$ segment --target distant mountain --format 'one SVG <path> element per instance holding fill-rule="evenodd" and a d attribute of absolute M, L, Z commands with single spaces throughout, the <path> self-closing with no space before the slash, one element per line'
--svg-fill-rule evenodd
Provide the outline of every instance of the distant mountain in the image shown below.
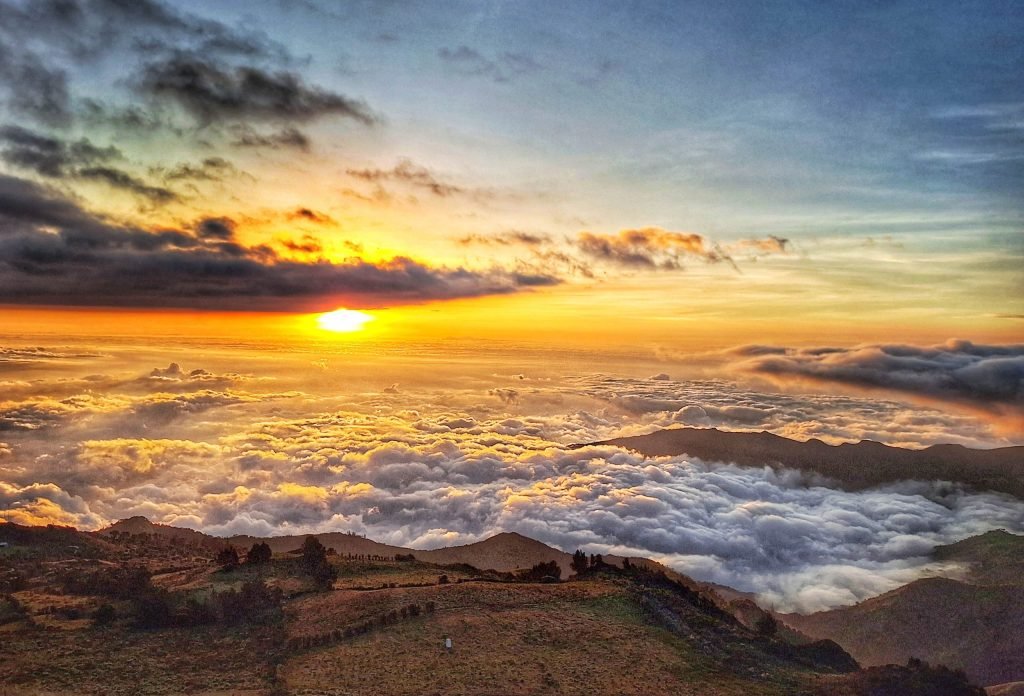
<path fill-rule="evenodd" d="M 689 455 L 703 460 L 729 462 L 745 466 L 778 466 L 816 472 L 836 480 L 849 489 L 856 490 L 903 480 L 935 480 L 959 482 L 980 490 L 993 490 L 1024 498 L 1024 445 L 986 450 L 971 449 L 958 445 L 937 445 L 921 450 L 893 447 L 872 441 L 831 445 L 815 439 L 804 442 L 789 439 L 766 432 L 731 432 L 714 429 L 674 428 L 639 436 L 618 438 L 596 443 L 619 446 L 636 451 L 646 456 L 666 456 Z"/>
<path fill-rule="evenodd" d="M 1024 679 L 1024 539 L 1001 530 L 991 532 L 950 545 L 936 548 L 935 559 L 964 563 L 970 569 L 965 579 L 930 578 L 922 579 L 855 605 L 809 615 L 781 615 L 786 624 L 814 638 L 835 640 L 864 666 L 905 662 L 912 657 L 965 670 L 973 682 L 992 686 Z"/>

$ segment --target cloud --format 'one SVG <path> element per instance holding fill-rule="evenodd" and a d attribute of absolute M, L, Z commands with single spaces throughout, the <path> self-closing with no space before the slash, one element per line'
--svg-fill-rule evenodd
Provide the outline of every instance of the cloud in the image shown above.
<path fill-rule="evenodd" d="M 466 376 L 461 365 L 436 381 L 408 373 L 400 391 L 370 376 L 363 390 L 286 398 L 259 392 L 259 378 L 166 363 L 129 378 L 73 379 L 79 392 L 57 398 L 30 397 L 9 406 L 49 428 L 44 442 L 37 431 L 7 430 L 2 437 L 8 451 L 0 460 L 0 478 L 8 487 L 0 518 L 62 521 L 92 527 L 137 513 L 215 533 L 300 533 L 333 530 L 358 532 L 391 543 L 426 548 L 442 538 L 464 544 L 501 531 L 517 531 L 568 550 L 651 556 L 695 577 L 752 591 L 781 608 L 815 609 L 850 603 L 928 574 L 958 572 L 924 558 L 931 547 L 997 527 L 1024 532 L 1024 501 L 938 482 L 906 482 L 856 493 L 837 490 L 821 477 L 786 470 L 713 464 L 686 457 L 650 458 L 609 446 L 569 446 L 690 420 L 806 436 L 925 443 L 984 435 L 976 420 L 889 401 L 844 396 L 763 393 L 718 380 L 645 379 L 599 374 L 552 378 L 537 364 L 527 380 L 493 374 L 493 365 Z M 41 392 L 63 388 L 68 369 L 61 363 L 60 379 L 33 385 Z"/>
<path fill-rule="evenodd" d="M 309 151 L 311 146 L 309 138 L 301 131 L 293 127 L 287 127 L 275 132 L 268 133 L 260 133 L 248 126 L 242 125 L 235 125 L 230 130 L 234 136 L 232 146 L 246 148 L 266 148 L 273 149 L 288 148 L 303 151 Z"/>
<path fill-rule="evenodd" d="M 549 235 L 533 233 L 515 230 L 511 230 L 492 235 L 469 235 L 458 240 L 458 244 L 467 245 L 473 244 L 506 246 L 513 245 L 520 245 L 528 247 L 535 247 L 551 243 L 552 239 Z"/>
<path fill-rule="evenodd" d="M 745 349 L 750 357 L 735 364 L 735 368 L 768 376 L 781 381 L 808 380 L 901 392 L 913 396 L 959 403 L 986 410 L 1008 410 L 1024 414 L 1024 345 L 983 345 L 961 340 L 951 340 L 942 345 L 920 346 L 904 344 L 868 344 L 851 348 L 801 349 Z"/>
<path fill-rule="evenodd" d="M 309 222 L 321 225 L 336 224 L 336 221 L 330 216 L 325 213 L 313 210 L 309 208 L 302 207 L 295 210 L 288 214 L 289 219 Z"/>
<path fill-rule="evenodd" d="M 790 244 L 790 240 L 773 235 L 769 235 L 762 239 L 747 239 L 732 243 L 726 246 L 729 252 L 734 253 L 745 253 L 753 255 L 758 255 L 780 253 L 786 253 Z"/>
<path fill-rule="evenodd" d="M 246 309 L 301 309 L 345 305 L 373 306 L 508 293 L 526 288 L 559 283 L 557 277 L 541 274 L 522 274 L 501 269 L 433 268 L 404 256 L 374 263 L 355 258 L 339 263 L 320 261 L 304 262 L 280 259 L 269 246 L 245 246 L 232 241 L 232 231 L 224 219 L 201 221 L 195 233 L 179 230 L 145 230 L 117 225 L 84 211 L 72 201 L 37 184 L 16 177 L 0 176 L 0 287 L 0 294 L 7 302 L 115 306 L 177 306 Z"/>
<path fill-rule="evenodd" d="M 87 139 L 70 142 L 38 133 L 22 127 L 7 125 L 0 129 L 0 138 L 6 145 L 0 155 L 6 163 L 28 170 L 49 178 L 74 178 L 101 182 L 109 186 L 143 197 L 156 204 L 166 204 L 178 199 L 178 195 L 169 189 L 149 184 L 123 170 L 109 166 L 108 161 L 123 158 L 121 153 L 115 146 L 101 147 L 95 146 Z M 209 162 L 216 164 L 213 157 Z"/>
<path fill-rule="evenodd" d="M 63 0 L 59 2 L 20 3 L 4 2 L 0 4 L 11 40 L 29 36 L 44 43 L 54 52 L 79 61 L 89 61 L 115 47 L 126 47 L 140 53 L 152 53 L 165 48 L 164 41 L 173 41 L 211 54 L 283 60 L 289 60 L 287 49 L 260 32 L 229 26 L 220 22 L 179 11 L 171 6 L 152 0 L 121 1 L 117 0 Z"/>
<path fill-rule="evenodd" d="M 239 174 L 239 170 L 230 162 L 219 156 L 204 158 L 198 165 L 183 163 L 171 169 L 164 174 L 164 178 L 168 180 L 216 181 L 221 181 L 230 176 Z"/>
<path fill-rule="evenodd" d="M 34 363 L 67 360 L 98 357 L 98 353 L 86 351 L 75 351 L 52 349 L 41 347 L 0 347 L 0 364 L 12 364 L 16 366 L 30 365 Z"/>
<path fill-rule="evenodd" d="M 294 61 L 287 49 L 261 32 L 231 27 L 217 21 L 178 11 L 170 6 L 151 0 L 124 3 L 117 0 L 63 0 L 59 2 L 8 2 L 0 2 L 0 14 L 5 19 L 0 27 L 0 85 L 7 93 L 7 104 L 14 113 L 52 127 L 65 128 L 73 123 L 75 115 L 69 71 L 64 65 L 92 64 L 115 52 L 134 54 L 126 64 L 137 64 L 138 56 L 167 56 L 186 49 L 203 56 L 266 61 L 287 64 Z"/>
<path fill-rule="evenodd" d="M 19 126 L 7 125 L 0 128 L 0 139 L 5 145 L 0 157 L 7 163 L 20 168 L 27 169 L 46 177 L 59 178 L 71 175 L 74 169 L 81 166 L 91 166 L 122 158 L 120 151 L 114 146 L 100 147 L 93 145 L 87 138 L 70 142 L 39 133 Z"/>
<path fill-rule="evenodd" d="M 530 55 L 519 52 L 502 52 L 490 60 L 476 50 L 464 45 L 455 48 L 442 47 L 438 52 L 438 57 L 458 73 L 463 75 L 486 77 L 498 83 L 510 82 L 524 75 L 540 71 L 544 68 Z"/>
<path fill-rule="evenodd" d="M 448 183 L 440 181 L 427 169 L 417 165 L 409 160 L 403 159 L 396 166 L 389 170 L 373 169 L 347 169 L 347 175 L 369 182 L 395 181 L 426 190 L 436 196 L 443 198 L 458 194 L 468 193 L 467 189 Z"/>
<path fill-rule="evenodd" d="M 673 270 L 681 268 L 681 260 L 688 257 L 714 263 L 725 261 L 732 264 L 732 259 L 717 245 L 698 234 L 669 231 L 654 227 L 623 230 L 615 234 L 604 234 L 581 232 L 575 240 L 575 245 L 580 252 L 592 259 L 629 268 L 643 268 Z"/>
<path fill-rule="evenodd" d="M 167 188 L 147 184 L 140 179 L 122 170 L 105 166 L 94 166 L 78 170 L 77 175 L 81 179 L 100 181 L 113 188 L 120 189 L 147 199 L 155 204 L 166 204 L 179 199 L 179 195 Z"/>
<path fill-rule="evenodd" d="M 71 105 L 66 71 L 47 64 L 34 52 L 15 48 L 3 41 L 0 33 L 0 88 L 7 92 L 7 104 L 14 113 L 29 119 L 54 127 L 64 127 L 71 123 Z M 6 23 L 8 6 L 0 4 L 0 12 L 4 13 Z"/>
<path fill-rule="evenodd" d="M 855 602 L 924 575 L 958 571 L 927 560 L 931 547 L 998 527 L 1024 532 L 1024 503 L 1002 495 L 970 493 L 945 483 L 907 482 L 866 491 L 846 492 L 827 487 L 824 481 L 795 472 L 710 464 L 684 457 L 648 458 L 613 447 L 564 448 L 551 440 L 591 426 L 587 414 L 476 418 L 458 411 L 437 411 L 430 417 L 409 412 L 368 418 L 359 412 L 338 412 L 293 420 L 277 418 L 248 426 L 212 443 L 165 439 L 89 440 L 34 468 L 32 475 L 49 477 L 49 484 L 11 483 L 8 500 L 30 505 L 59 498 L 59 511 L 77 522 L 107 520 L 146 512 L 160 521 L 190 520 L 194 526 L 216 533 L 298 533 L 329 530 L 356 531 L 387 542 L 423 548 L 442 536 L 455 542 L 473 541 L 500 531 L 517 531 L 567 550 L 651 556 L 695 577 L 753 592 L 782 609 L 815 610 Z M 0 506 L 0 516 L 18 515 L 17 508 Z"/>
<path fill-rule="evenodd" d="M 270 121 L 305 122 L 329 116 L 341 116 L 369 126 L 379 121 L 365 103 L 318 87 L 307 85 L 299 75 L 285 71 L 270 72 L 254 66 L 235 67 L 216 63 L 206 57 L 184 53 L 180 53 L 166 60 L 150 63 L 144 70 L 140 82 L 141 89 L 152 96 L 173 102 L 195 117 L 199 123 Z"/>

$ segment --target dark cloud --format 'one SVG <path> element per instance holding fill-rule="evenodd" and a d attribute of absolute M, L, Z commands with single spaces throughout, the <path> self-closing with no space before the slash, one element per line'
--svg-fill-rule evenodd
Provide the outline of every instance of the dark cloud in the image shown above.
<path fill-rule="evenodd" d="M 107 166 L 95 166 L 80 169 L 76 172 L 76 176 L 83 179 L 103 182 L 113 188 L 120 189 L 147 199 L 155 204 L 166 204 L 180 199 L 178 194 L 167 188 L 148 184 L 136 177 L 120 169 Z"/>
<path fill-rule="evenodd" d="M 238 174 L 238 169 L 223 157 L 207 157 L 197 165 L 183 163 L 171 169 L 164 174 L 164 178 L 170 180 L 217 181 L 221 181 L 227 177 Z"/>
<path fill-rule="evenodd" d="M 286 61 L 292 59 L 286 48 L 260 31 L 239 27 L 232 27 L 220 22 L 179 11 L 171 5 L 149 0 L 45 0 L 38 2 L 20 3 L 7 1 L 0 3 L 6 29 L 12 41 L 29 35 L 53 52 L 80 62 L 94 59 L 116 47 L 124 47 L 137 52 L 147 54 L 167 49 L 169 43 L 216 55 Z"/>
<path fill-rule="evenodd" d="M 327 214 L 303 207 L 295 210 L 290 213 L 288 217 L 294 220 L 301 220 L 311 222 L 318 224 L 335 224 L 335 220 Z"/>
<path fill-rule="evenodd" d="M 67 66 L 95 62 L 114 51 L 121 50 L 150 58 L 186 50 L 209 57 L 267 61 L 287 65 L 294 61 L 285 47 L 258 31 L 235 27 L 179 11 L 168 5 L 152 0 L 48 0 L 37 2 L 14 2 L 3 0 L 0 4 L 0 88 L 7 92 L 7 104 L 13 112 L 49 126 L 66 127 L 72 123 L 74 114 Z"/>
<path fill-rule="evenodd" d="M 231 128 L 234 138 L 232 145 L 236 147 L 251 148 L 261 148 L 278 149 L 283 148 L 296 149 L 302 151 L 309 151 L 311 144 L 309 138 L 301 131 L 293 127 L 287 127 L 281 130 L 267 134 L 262 134 L 245 125 L 238 125 Z"/>
<path fill-rule="evenodd" d="M 16 126 L 7 125 L 0 129 L 0 136 L 5 144 L 2 156 L 5 162 L 14 166 L 32 170 L 44 176 L 59 177 L 64 175 L 69 157 L 66 146 L 62 141 Z"/>
<path fill-rule="evenodd" d="M 196 229 L 197 236 L 203 239 L 212 240 L 228 241 L 234 238 L 236 225 L 234 221 L 229 218 L 222 217 L 220 218 L 206 218 L 202 220 L 197 224 Z"/>
<path fill-rule="evenodd" d="M 196 54 L 180 53 L 165 60 L 150 63 L 143 71 L 139 87 L 150 95 L 175 103 L 193 116 L 202 124 L 249 121 L 272 121 L 305 122 L 328 116 L 340 116 L 368 125 L 376 124 L 377 118 L 363 102 L 315 86 L 307 85 L 299 75 L 285 71 L 272 72 L 253 66 L 234 66 L 219 63 Z"/>
<path fill-rule="evenodd" d="M 432 268 L 405 256 L 374 263 L 355 258 L 339 264 L 319 260 L 307 263 L 280 259 L 268 246 L 244 246 L 231 241 L 232 224 L 226 219 L 201 220 L 195 234 L 177 230 L 145 230 L 116 225 L 86 212 L 69 200 L 34 183 L 13 177 L 0 177 L 0 295 L 4 302 L 117 306 L 180 306 L 218 308 L 277 309 L 313 308 L 341 304 L 370 306 L 513 292 L 523 288 L 558 283 L 556 277 L 513 273 L 499 268 L 482 271 L 459 268 Z"/>
<path fill-rule="evenodd" d="M 540 71 L 544 68 L 530 55 L 518 52 L 503 52 L 492 59 L 486 57 L 476 50 L 464 45 L 453 49 L 445 47 L 438 50 L 438 57 L 458 73 L 464 75 L 485 77 L 499 83 L 507 83 L 527 74 Z"/>
<path fill-rule="evenodd" d="M 401 160 L 396 166 L 389 170 L 375 169 L 348 169 L 347 173 L 351 176 L 365 181 L 377 183 L 384 181 L 396 181 L 427 190 L 438 197 L 447 197 L 457 194 L 467 193 L 467 189 L 439 180 L 427 169 L 415 164 L 409 160 Z"/>
<path fill-rule="evenodd" d="M 36 122 L 55 127 L 64 127 L 72 123 L 71 104 L 67 73 L 62 69 L 48 64 L 35 53 L 27 49 L 5 45 L 4 34 L 0 30 L 0 90 L 7 91 L 7 104 L 14 113 Z M 0 13 L 6 24 L 8 7 L 0 3 Z"/>
<path fill-rule="evenodd" d="M 761 349 L 760 354 L 738 363 L 737 368 L 782 379 L 805 379 L 896 391 L 916 396 L 962 403 L 985 409 L 1009 409 L 1024 413 L 1024 345 L 983 345 L 961 340 L 951 340 L 944 344 L 935 346 L 919 346 L 903 344 L 862 345 L 851 348 L 801 349 Z"/>

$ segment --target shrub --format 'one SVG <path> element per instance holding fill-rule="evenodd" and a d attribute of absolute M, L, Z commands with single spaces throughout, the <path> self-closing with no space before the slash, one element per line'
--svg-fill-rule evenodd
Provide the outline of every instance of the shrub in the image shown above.
<path fill-rule="evenodd" d="M 110 625 L 116 618 L 116 610 L 111 604 L 106 603 L 99 606 L 94 612 L 92 616 L 93 625 L 99 627 Z"/>
<path fill-rule="evenodd" d="M 561 570 L 556 561 L 540 562 L 528 570 L 523 571 L 518 574 L 518 580 L 526 582 L 557 582 L 561 577 Z"/>
<path fill-rule="evenodd" d="M 173 622 L 173 616 L 168 595 L 165 591 L 157 590 L 152 590 L 133 599 L 132 613 L 135 627 L 144 629 L 170 626 Z"/>
<path fill-rule="evenodd" d="M 216 557 L 216 561 L 224 571 L 231 571 L 239 564 L 239 558 L 237 550 L 232 546 L 228 545 L 219 552 Z"/>
<path fill-rule="evenodd" d="M 270 562 L 272 558 L 272 551 L 269 545 L 264 541 L 259 543 L 254 543 L 246 555 L 246 563 L 255 565 L 264 564 Z"/>

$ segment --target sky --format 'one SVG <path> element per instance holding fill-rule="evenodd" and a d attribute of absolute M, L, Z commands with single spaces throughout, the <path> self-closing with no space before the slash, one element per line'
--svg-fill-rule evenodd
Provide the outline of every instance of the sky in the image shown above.
<path fill-rule="evenodd" d="M 450 2 L 0 0 L 0 520 L 99 527 L 132 514 L 221 534 L 347 530 L 418 547 L 475 541 L 498 531 L 518 531 L 565 548 L 653 556 L 697 577 L 755 591 L 779 606 L 811 609 L 850 603 L 938 569 L 925 558 L 927 548 L 993 527 L 1024 531 L 1021 500 L 930 482 L 905 482 L 882 490 L 846 492 L 826 481 L 688 459 L 651 460 L 613 448 L 568 449 L 571 445 L 677 425 L 759 431 L 835 443 L 871 439 L 909 448 L 948 442 L 987 448 L 1024 443 L 1024 16 L 1018 2 L 700 3 Z"/>

